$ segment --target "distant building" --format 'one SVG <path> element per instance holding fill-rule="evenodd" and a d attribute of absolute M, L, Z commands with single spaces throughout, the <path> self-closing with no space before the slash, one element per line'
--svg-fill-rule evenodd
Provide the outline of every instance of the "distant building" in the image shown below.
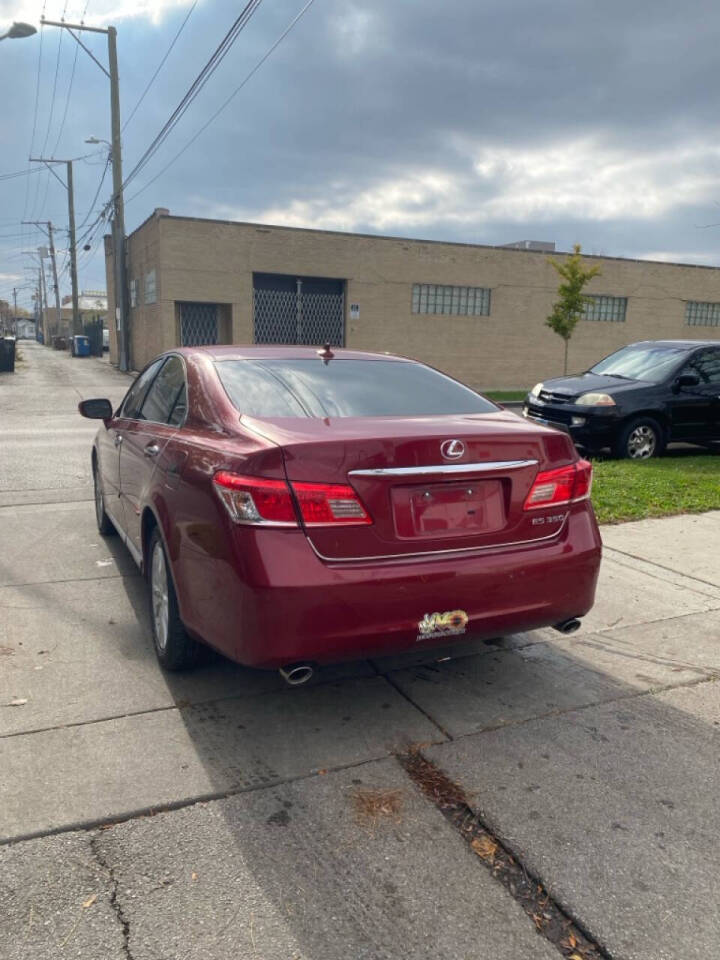
<path fill-rule="evenodd" d="M 53 336 L 69 337 L 72 333 L 73 312 L 72 307 L 72 296 L 68 295 L 62 298 L 59 324 L 57 317 L 57 311 L 54 305 L 46 306 L 43 312 L 43 329 L 46 343 L 50 342 Z M 106 291 L 82 291 L 78 297 L 78 304 L 82 328 L 99 324 L 106 325 L 107 307 L 108 298 Z"/>
<path fill-rule="evenodd" d="M 408 355 L 426 361 L 478 388 L 522 388 L 562 372 L 563 343 L 544 323 L 557 296 L 558 276 L 548 260 L 548 250 L 528 246 L 529 241 L 504 247 L 387 237 L 173 216 L 162 208 L 151 216 L 128 237 L 128 278 L 131 330 L 131 365 L 138 370 L 160 352 L 179 345 L 206 343 L 324 343 Z M 637 340 L 663 338 L 720 338 L 720 268 L 608 257 L 587 257 L 602 270 L 586 289 L 592 300 L 570 343 L 570 369 L 583 370 L 618 347 Z M 105 237 L 109 316 L 115 316 L 111 238 Z M 109 324 L 111 359 L 117 361 L 116 324 Z"/>
<path fill-rule="evenodd" d="M 555 252 L 555 241 L 549 241 L 521 240 L 502 245 L 505 248 L 513 249 L 530 250 L 540 252 L 552 253 Z"/>

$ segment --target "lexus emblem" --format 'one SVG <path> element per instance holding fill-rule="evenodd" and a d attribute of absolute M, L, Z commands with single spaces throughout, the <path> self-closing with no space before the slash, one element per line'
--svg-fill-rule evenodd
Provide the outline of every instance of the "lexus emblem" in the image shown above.
<path fill-rule="evenodd" d="M 454 439 L 450 440 L 447 440 L 442 443 L 440 448 L 442 456 L 446 459 L 451 460 L 456 460 L 461 458 L 465 452 L 465 445 L 461 440 Z"/>

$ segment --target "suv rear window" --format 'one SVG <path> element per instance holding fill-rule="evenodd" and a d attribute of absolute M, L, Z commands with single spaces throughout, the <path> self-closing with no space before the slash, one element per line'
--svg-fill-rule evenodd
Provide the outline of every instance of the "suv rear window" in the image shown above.
<path fill-rule="evenodd" d="M 319 358 L 237 360 L 217 361 L 216 367 L 222 383 L 231 401 L 240 413 L 256 417 L 365 417 L 388 416 L 411 417 L 496 412 L 497 406 L 458 382 L 420 363 L 394 360 L 334 359 L 326 364 Z"/>

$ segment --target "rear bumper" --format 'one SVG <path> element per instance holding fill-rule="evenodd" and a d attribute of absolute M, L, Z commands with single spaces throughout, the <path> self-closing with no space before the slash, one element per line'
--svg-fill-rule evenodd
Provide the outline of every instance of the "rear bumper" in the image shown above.
<path fill-rule="evenodd" d="M 585 615 L 593 605 L 601 555 L 601 540 L 591 506 L 586 502 L 573 505 L 560 536 L 544 543 L 468 555 L 358 563 L 324 563 L 313 552 L 303 534 L 288 536 L 286 531 L 262 530 L 248 550 L 247 529 L 236 531 L 237 554 L 245 559 L 238 567 L 236 588 L 227 599 L 227 611 L 233 622 L 232 644 L 209 641 L 247 666 L 271 668 L 298 661 L 326 663 L 439 646 L 444 641 L 491 637 L 551 625 L 571 617 Z M 419 622 L 427 615 L 460 610 L 468 615 L 467 625 L 463 635 L 435 633 L 420 640 Z"/>

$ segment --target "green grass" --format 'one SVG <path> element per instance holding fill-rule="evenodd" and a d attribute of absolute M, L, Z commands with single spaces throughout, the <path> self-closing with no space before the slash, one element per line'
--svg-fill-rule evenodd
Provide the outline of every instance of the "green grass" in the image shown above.
<path fill-rule="evenodd" d="M 501 403 L 507 401 L 523 401 L 527 394 L 528 390 L 516 390 L 514 391 L 481 391 L 483 395 L 494 401 Z"/>
<path fill-rule="evenodd" d="M 694 455 L 672 454 L 656 459 L 637 462 L 625 460 L 594 460 L 594 476 L 592 500 L 599 523 L 611 523 L 720 509 L 720 455 L 709 453 Z"/>

